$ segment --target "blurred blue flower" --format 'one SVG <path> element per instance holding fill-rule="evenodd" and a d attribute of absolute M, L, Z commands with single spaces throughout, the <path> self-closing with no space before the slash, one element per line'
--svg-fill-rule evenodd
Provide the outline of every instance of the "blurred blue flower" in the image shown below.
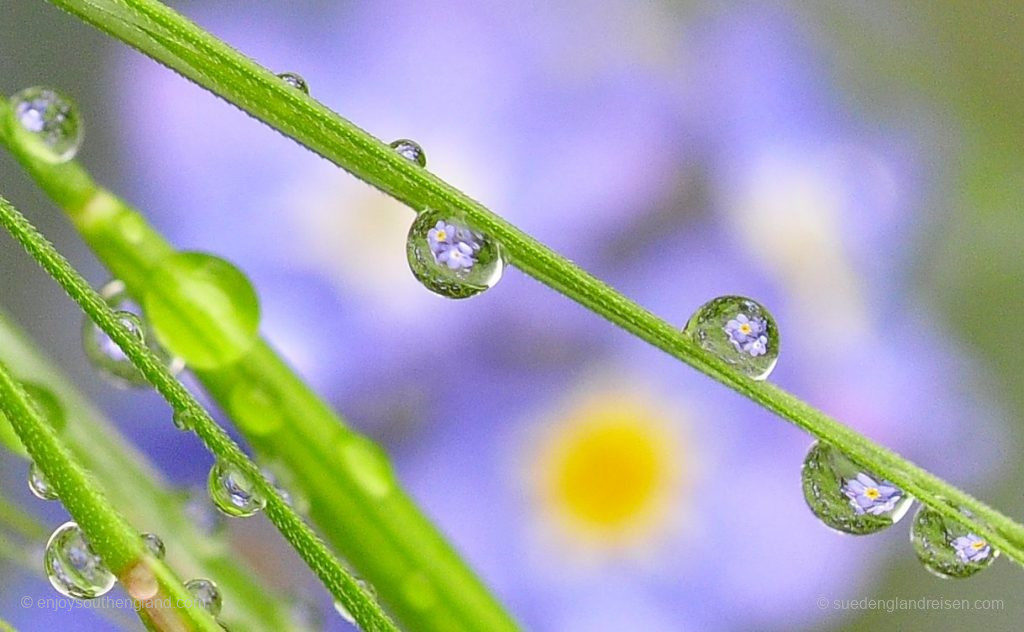
<path fill-rule="evenodd" d="M 878 542 L 906 549 L 904 539 L 881 533 L 869 543 L 836 537 L 805 509 L 798 472 L 809 439 L 772 416 L 520 275 L 508 274 L 497 288 L 469 302 L 444 301 L 419 287 L 405 266 L 404 241 L 413 213 L 147 61 L 126 55 L 117 73 L 133 77 L 115 115 L 125 134 L 133 199 L 180 245 L 223 253 L 252 275 L 264 299 L 264 331 L 307 378 L 357 424 L 388 442 L 404 482 L 529 630 L 782 629 L 813 624 L 822 616 L 812 599 L 849 594 L 879 570 Z M 659 313 L 680 323 L 709 298 L 725 294 L 751 295 L 772 308 L 786 341 L 775 381 L 944 475 L 978 476 L 999 448 L 997 417 L 976 399 L 969 360 L 906 295 L 904 256 L 925 200 L 910 130 L 872 130 L 848 111 L 789 12 L 722 9 L 681 24 L 666 5 L 612 1 L 597 11 L 566 7 L 451 2 L 324 7 L 316 19 L 290 4 L 260 3 L 243 22 L 232 9 L 194 4 L 189 15 L 268 67 L 301 72 L 315 96 L 378 136 L 414 136 L 426 148 L 430 168 Z M 458 352 L 459 371 L 437 372 L 435 339 L 442 330 Z M 450 252 L 453 225 L 433 228 L 431 251 Z M 757 345 L 755 326 L 736 319 L 735 340 Z M 349 240 L 354 225 L 366 239 Z"/>

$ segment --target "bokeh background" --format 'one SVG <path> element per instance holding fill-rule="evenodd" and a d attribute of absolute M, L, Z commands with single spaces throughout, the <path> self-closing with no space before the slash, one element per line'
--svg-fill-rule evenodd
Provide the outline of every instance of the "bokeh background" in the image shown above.
<path fill-rule="evenodd" d="M 772 7 L 718 3 L 279 2 L 170 3 L 270 68 L 301 73 L 315 97 L 380 138 L 414 137 L 426 148 L 428 167 L 672 322 L 682 325 L 701 302 L 727 292 L 753 296 L 773 310 L 782 332 L 782 357 L 772 380 L 1016 517 L 1024 517 L 1024 471 L 1016 464 L 1024 431 L 1024 356 L 1019 352 L 1020 307 L 1024 302 L 1024 79 L 1024 17 L 1011 5 L 996 3 L 783 3 Z M 817 523 L 802 501 L 798 471 L 809 437 L 511 269 L 496 288 L 468 302 L 447 301 L 419 287 L 406 269 L 404 239 L 412 213 L 163 68 L 41 2 L 0 2 L 0 90 L 48 83 L 76 96 L 88 128 L 80 158 L 96 177 L 141 209 L 180 247 L 220 253 L 251 275 L 262 297 L 264 333 L 308 380 L 358 427 L 388 446 L 405 484 L 528 630 L 1017 629 L 1023 616 L 1024 575 L 1005 558 L 969 581 L 940 581 L 922 570 L 907 541 L 908 520 L 866 539 L 839 536 Z M 0 302 L 166 473 L 184 488 L 203 483 L 210 462 L 197 441 L 173 430 L 167 410 L 153 394 L 113 389 L 80 352 L 80 314 L 11 240 L 0 246 Z M 58 213 L 7 156 L 0 157 L 2 194 L 21 208 L 98 285 L 107 277 Z M 111 622 L 94 614 L 21 610 L 20 596 L 51 594 L 45 580 L 0 564 L 0 614 L 23 629 L 107 629 Z M 642 491 L 614 494 L 599 471 L 569 492 L 552 483 L 568 461 L 583 458 L 622 468 L 657 446 L 654 482 Z M 1003 611 L 840 611 L 818 608 L 818 599 L 1004 599 Z M 255 557 L 291 558 L 260 518 L 232 525 L 239 546 Z M 22 462 L 0 459 L 3 492 L 57 525 L 61 510 L 28 499 Z M 321 595 L 300 566 L 285 562 L 271 570 L 273 582 Z M 618 427 L 620 440 L 592 452 L 602 422 Z M 347 629 L 322 598 L 327 628 Z"/>

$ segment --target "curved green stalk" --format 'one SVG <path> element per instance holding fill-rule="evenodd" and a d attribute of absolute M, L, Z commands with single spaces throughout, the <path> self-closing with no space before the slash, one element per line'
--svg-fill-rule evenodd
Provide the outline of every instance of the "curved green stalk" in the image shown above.
<path fill-rule="evenodd" d="M 149 555 L 139 533 L 113 508 L 89 473 L 81 467 L 50 426 L 33 407 L 27 394 L 5 365 L 0 362 L 0 406 L 43 474 L 59 496 L 61 501 L 86 535 L 92 547 L 133 598 L 140 601 L 139 615 L 147 625 L 158 630 L 178 630 L 185 629 L 217 632 L 221 627 L 202 607 L 180 606 L 192 602 L 189 592 L 165 564 Z"/>
<path fill-rule="evenodd" d="M 398 630 L 379 606 L 345 569 L 282 497 L 274 485 L 270 483 L 227 434 L 141 340 L 125 327 L 105 301 L 32 225 L 9 203 L 0 196 L 0 222 L 11 234 L 64 289 L 125 354 L 179 415 L 185 416 L 196 434 L 216 457 L 234 466 L 253 483 L 254 490 L 266 499 L 266 515 L 335 597 L 351 614 L 366 632 Z M 19 430 L 19 435 L 32 454 L 34 437 L 28 439 Z M 29 406 L 22 393 L 21 402 L 26 410 Z M 83 481 L 82 490 L 91 493 Z"/>
<path fill-rule="evenodd" d="M 858 464 L 891 481 L 943 515 L 965 522 L 1016 562 L 1024 563 L 1024 527 L 984 504 L 772 384 L 752 381 L 720 360 L 704 353 L 678 330 L 532 238 L 463 193 L 400 156 L 388 146 L 303 93 L 293 89 L 265 69 L 156 0 L 48 0 L 54 4 L 154 58 L 415 210 L 438 208 L 461 214 L 477 229 L 501 243 L 515 265 L 533 277 L 622 328 L 684 362 L 825 441 L 834 444 Z M 972 512 L 973 518 L 965 517 L 961 510 Z"/>
<path fill-rule="evenodd" d="M 309 501 L 311 517 L 323 535 L 378 591 L 380 598 L 409 629 L 439 632 L 451 630 L 513 630 L 516 626 L 479 580 L 399 486 L 385 454 L 367 438 L 351 430 L 265 342 L 259 342 L 245 358 L 221 368 L 194 371 L 210 395 L 227 412 L 260 456 L 286 470 L 286 486 Z M 134 297 L 144 296 L 153 266 L 175 250 L 139 213 L 100 186 L 74 161 L 58 164 L 41 161 L 18 142 L 16 135 L 4 132 L 10 107 L 0 100 L 0 145 L 5 145 L 44 190 L 64 208 L 86 242 Z M 366 483 L 368 472 L 385 486 Z"/>
<path fill-rule="evenodd" d="M 232 629 L 274 632 L 299 629 L 291 619 L 291 607 L 260 582 L 254 572 L 240 562 L 240 556 L 233 552 L 222 536 L 204 533 L 183 511 L 184 500 L 179 492 L 171 491 L 155 469 L 145 459 L 37 349 L 0 308 L 0 362 L 8 364 L 21 380 L 41 385 L 51 392 L 72 415 L 60 436 L 73 455 L 98 481 L 113 505 L 121 509 L 130 522 L 144 531 L 158 534 L 168 549 L 167 558 L 183 576 L 213 579 L 226 597 L 220 618 Z M 5 525 L 28 541 L 44 542 L 49 532 L 38 521 L 0 496 L 0 527 Z M 31 570 L 39 572 L 38 563 Z"/>

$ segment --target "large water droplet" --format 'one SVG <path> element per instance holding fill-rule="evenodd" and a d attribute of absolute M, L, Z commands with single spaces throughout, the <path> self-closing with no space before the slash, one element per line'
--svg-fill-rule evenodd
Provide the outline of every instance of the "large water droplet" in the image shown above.
<path fill-rule="evenodd" d="M 881 530 L 899 521 L 907 512 L 913 501 L 911 497 L 891 483 L 859 467 L 836 448 L 823 442 L 815 442 L 806 456 L 801 473 L 804 495 L 812 512 L 828 526 L 842 532 L 857 535 L 870 534 Z"/>
<path fill-rule="evenodd" d="M 112 379 L 117 385 L 143 387 L 150 385 L 141 373 L 131 362 L 117 344 L 89 318 L 85 317 L 83 321 L 82 336 L 83 348 L 89 361 L 106 376 Z M 99 294 L 116 313 L 122 324 L 148 346 L 161 360 L 173 374 L 179 374 L 184 367 L 183 361 L 179 358 L 172 358 L 163 347 L 157 343 L 148 326 L 134 310 L 138 309 L 128 294 L 125 284 L 119 280 L 112 280 L 100 289 Z"/>
<path fill-rule="evenodd" d="M 55 489 L 50 485 L 42 471 L 35 462 L 32 462 L 29 468 L 28 475 L 28 485 L 30 490 L 33 495 L 42 500 L 57 500 L 59 497 Z"/>
<path fill-rule="evenodd" d="M 684 330 L 702 349 L 732 365 L 753 379 L 760 380 L 766 379 L 776 364 L 779 352 L 779 338 L 777 326 L 772 316 L 762 305 L 748 298 L 737 296 L 724 296 L 712 300 L 700 307 L 687 323 Z"/>
<path fill-rule="evenodd" d="M 37 86 L 25 89 L 15 94 L 10 98 L 15 132 L 19 140 L 37 158 L 54 163 L 66 162 L 74 157 L 82 142 L 83 126 L 76 106 L 72 100 L 51 88 Z"/>
<path fill-rule="evenodd" d="M 203 369 L 223 367 L 240 359 L 258 340 L 260 309 L 255 290 L 245 275 L 227 261 L 207 254 L 184 252 L 166 257 L 150 275 L 147 292 L 143 300 L 145 313 L 160 342 L 190 365 Z"/>
<path fill-rule="evenodd" d="M 213 581 L 206 579 L 193 579 L 186 582 L 184 586 L 190 593 L 198 606 L 203 608 L 215 617 L 221 612 L 223 601 L 222 595 L 218 587 Z"/>
<path fill-rule="evenodd" d="M 285 72 L 277 75 L 277 76 L 290 86 L 297 89 L 306 94 L 309 94 L 309 88 L 307 83 L 303 77 L 295 73 L 289 72 Z"/>
<path fill-rule="evenodd" d="M 426 167 L 426 159 L 425 152 L 421 146 L 413 140 L 407 139 L 400 139 L 390 143 L 390 146 L 398 152 L 403 157 L 421 167 Z"/>
<path fill-rule="evenodd" d="M 414 276 L 429 290 L 448 298 L 469 298 L 495 285 L 501 278 L 504 265 L 501 249 L 497 242 L 468 227 L 464 221 L 444 215 L 434 210 L 426 210 L 420 213 L 412 225 L 407 238 L 407 259 Z"/>
<path fill-rule="evenodd" d="M 361 436 L 351 436 L 342 440 L 339 450 L 342 464 L 346 467 L 354 481 L 369 495 L 380 499 L 392 493 L 396 488 L 396 481 L 394 473 L 387 456 L 381 448 L 371 441 Z"/>
<path fill-rule="evenodd" d="M 275 432 L 282 427 L 285 419 L 285 412 L 278 397 L 264 386 L 241 380 L 232 390 L 229 397 L 228 405 L 232 418 L 247 435 L 266 436 Z"/>
<path fill-rule="evenodd" d="M 78 525 L 74 522 L 67 522 L 56 529 L 48 540 L 44 556 L 44 566 L 49 581 L 57 591 L 66 596 L 82 599 L 91 599 L 105 594 L 114 586 L 115 578 L 103 565 L 100 559 L 91 548 Z"/>
<path fill-rule="evenodd" d="M 143 533 L 141 537 L 150 554 L 157 559 L 163 559 L 166 552 L 165 546 L 161 538 L 157 535 L 153 533 Z"/>
<path fill-rule="evenodd" d="M 218 460 L 211 469 L 208 480 L 208 485 L 210 496 L 215 506 L 224 514 L 235 517 L 248 517 L 253 515 L 264 508 L 266 500 L 255 491 L 252 481 L 236 466 L 225 461 Z"/>
<path fill-rule="evenodd" d="M 961 521 L 945 517 L 930 507 L 921 506 L 914 519 L 910 536 L 912 544 L 918 557 L 927 570 L 940 577 L 947 578 L 966 578 L 989 566 L 1000 553 L 981 536 L 972 532 L 968 526 Z"/>

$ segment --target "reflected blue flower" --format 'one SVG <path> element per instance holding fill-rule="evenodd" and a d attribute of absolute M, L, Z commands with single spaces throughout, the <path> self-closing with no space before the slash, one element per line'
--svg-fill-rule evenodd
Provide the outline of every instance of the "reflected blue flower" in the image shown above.
<path fill-rule="evenodd" d="M 972 532 L 953 540 L 952 544 L 960 561 L 966 564 L 980 562 L 988 558 L 991 552 L 991 548 L 987 541 Z"/>
<path fill-rule="evenodd" d="M 738 352 L 746 353 L 754 357 L 766 354 L 768 338 L 764 333 L 766 329 L 766 321 L 762 318 L 756 317 L 752 319 L 745 314 L 740 313 L 734 318 L 728 321 L 724 329 L 731 342 Z"/>
<path fill-rule="evenodd" d="M 879 515 L 891 512 L 903 496 L 902 491 L 887 481 L 877 482 L 865 473 L 859 473 L 855 479 L 848 480 L 844 485 L 842 491 L 848 498 L 856 514 L 861 515 L 866 513 L 872 515 Z"/>

